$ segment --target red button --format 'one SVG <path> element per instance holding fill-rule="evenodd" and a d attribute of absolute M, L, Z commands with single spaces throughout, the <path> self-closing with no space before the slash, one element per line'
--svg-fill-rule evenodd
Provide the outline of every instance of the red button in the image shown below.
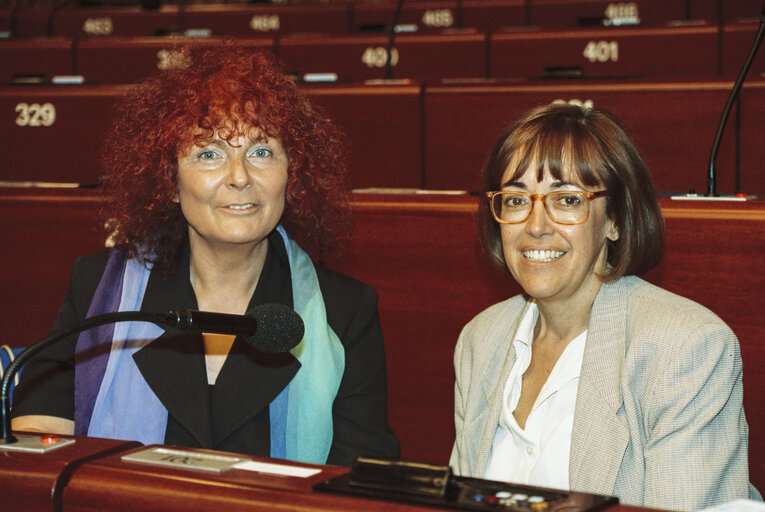
<path fill-rule="evenodd" d="M 43 444 L 50 444 L 48 445 L 57 444 L 59 441 L 59 437 L 55 435 L 46 435 L 48 436 L 43 436 L 40 441 Z"/>

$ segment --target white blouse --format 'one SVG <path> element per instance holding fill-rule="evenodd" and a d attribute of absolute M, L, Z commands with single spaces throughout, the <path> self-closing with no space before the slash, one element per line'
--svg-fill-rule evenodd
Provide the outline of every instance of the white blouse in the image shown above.
<path fill-rule="evenodd" d="M 586 330 L 570 342 L 564 350 L 539 394 L 527 419 L 525 429 L 520 428 L 512 413 L 517 406 L 522 388 L 522 378 L 530 363 L 534 329 L 538 316 L 538 308 L 534 302 L 530 301 L 519 324 L 513 345 L 516 352 L 516 361 L 508 377 L 504 390 L 502 411 L 484 476 L 487 479 L 569 490 L 569 462 L 574 412 L 587 332 Z"/>

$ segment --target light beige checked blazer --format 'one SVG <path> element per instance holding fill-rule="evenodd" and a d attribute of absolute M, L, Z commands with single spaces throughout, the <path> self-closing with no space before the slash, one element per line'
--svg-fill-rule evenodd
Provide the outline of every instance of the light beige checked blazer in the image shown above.
<path fill-rule="evenodd" d="M 748 481 L 748 429 L 742 403 L 742 367 L 738 340 L 726 324 L 710 311 L 696 303 L 631 276 L 602 286 L 592 308 L 579 384 L 573 428 L 569 475 L 571 490 L 618 496 L 622 503 L 668 509 L 695 510 L 737 498 L 762 499 Z M 462 331 L 455 352 L 455 407 L 456 439 L 450 462 L 457 475 L 483 477 L 499 418 L 504 386 L 515 359 L 512 340 L 527 299 L 517 296 L 480 312 Z"/>

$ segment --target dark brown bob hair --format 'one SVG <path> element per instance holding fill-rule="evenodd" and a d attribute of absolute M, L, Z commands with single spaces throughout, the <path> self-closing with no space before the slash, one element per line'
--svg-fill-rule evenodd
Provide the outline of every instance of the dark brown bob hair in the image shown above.
<path fill-rule="evenodd" d="M 640 275 L 657 265 L 664 254 L 664 221 L 658 201 L 645 164 L 635 145 L 617 119 L 608 111 L 556 102 L 530 110 L 514 122 L 496 140 L 483 172 L 483 192 L 501 190 L 504 173 L 512 163 L 516 166 L 509 177 L 511 181 L 517 180 L 535 163 L 537 180 L 542 181 L 545 171 L 558 180 L 564 179 L 564 173 L 572 171 L 571 179 L 578 179 L 582 186 L 603 188 L 608 191 L 606 213 L 615 223 L 620 237 L 615 241 L 608 240 L 607 254 L 608 270 L 604 280 L 613 281 L 624 275 Z M 495 264 L 507 271 L 502 248 L 499 225 L 491 215 L 488 201 L 482 200 L 479 207 L 479 227 L 483 244 Z"/>
<path fill-rule="evenodd" d="M 179 153 L 191 144 L 209 140 L 217 130 L 217 136 L 232 141 L 256 128 L 265 136 L 280 139 L 289 159 L 285 210 L 281 222 L 289 234 L 310 250 L 331 251 L 340 248 L 350 235 L 349 198 L 344 157 L 346 138 L 329 119 L 313 106 L 284 73 L 272 53 L 241 46 L 229 41 L 222 44 L 181 46 L 177 49 L 174 67 L 158 73 L 132 88 L 115 106 L 114 119 L 102 153 L 107 198 L 102 209 L 102 216 L 107 230 L 116 247 L 124 249 L 166 274 L 174 270 L 188 228 L 179 205 L 173 201 L 177 192 L 177 162 Z"/>

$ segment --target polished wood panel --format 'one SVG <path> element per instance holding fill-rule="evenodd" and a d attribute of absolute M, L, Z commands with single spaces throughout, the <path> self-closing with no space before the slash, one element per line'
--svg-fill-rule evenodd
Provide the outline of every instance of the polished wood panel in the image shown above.
<path fill-rule="evenodd" d="M 732 87 L 731 82 L 651 83 L 570 81 L 566 83 L 459 85 L 435 85 L 426 87 L 424 104 L 425 186 L 430 189 L 453 189 L 478 190 L 480 173 L 495 139 L 515 118 L 531 108 L 558 100 L 585 103 L 612 111 L 622 122 L 635 141 L 647 164 L 657 190 L 667 192 L 705 191 L 709 154 L 723 108 Z M 755 105 L 752 111 L 742 109 L 742 141 L 742 145 L 751 145 L 741 172 L 753 173 L 762 160 L 761 130 L 754 127 L 758 120 L 759 107 Z M 736 117 L 735 111 L 731 117 L 731 127 L 726 131 L 717 161 L 719 193 L 735 193 L 734 124 Z M 741 179 L 752 187 L 745 190 L 750 193 L 765 193 L 763 181 L 748 177 Z M 765 81 L 747 84 L 745 92 L 748 97 L 765 88 Z"/>
<path fill-rule="evenodd" d="M 72 263 L 77 256 L 102 250 L 105 237 L 101 235 L 96 216 L 100 193 L 75 189 L 61 189 L 41 190 L 0 188 L 0 237 L 4 238 L 6 250 L 0 252 L 0 282 L 4 291 L 0 299 L 2 343 L 12 346 L 28 346 L 47 335 L 55 319 L 65 291 L 68 289 Z"/>
<path fill-rule="evenodd" d="M 352 188 L 381 187 L 418 188 L 422 186 L 421 83 L 382 83 L 378 84 L 351 84 L 305 85 L 304 89 L 313 102 L 325 109 L 327 113 L 350 139 L 349 184 Z"/>
<path fill-rule="evenodd" d="M 61 510 L 63 491 L 71 475 L 80 466 L 91 459 L 117 452 L 122 452 L 141 445 L 136 442 L 91 438 L 87 439 L 81 438 L 74 443 L 42 454 L 9 450 L 0 445 L 0 493 L 2 497 L 2 509 L 7 510 L 15 510 L 27 512 L 44 512 Z"/>
<path fill-rule="evenodd" d="M 721 55 L 723 76 L 735 80 L 742 70 L 747 57 L 753 45 L 759 23 L 753 22 L 730 23 L 725 25 L 722 37 L 722 51 Z M 760 47 L 747 75 L 748 79 L 765 78 L 765 54 Z"/>

